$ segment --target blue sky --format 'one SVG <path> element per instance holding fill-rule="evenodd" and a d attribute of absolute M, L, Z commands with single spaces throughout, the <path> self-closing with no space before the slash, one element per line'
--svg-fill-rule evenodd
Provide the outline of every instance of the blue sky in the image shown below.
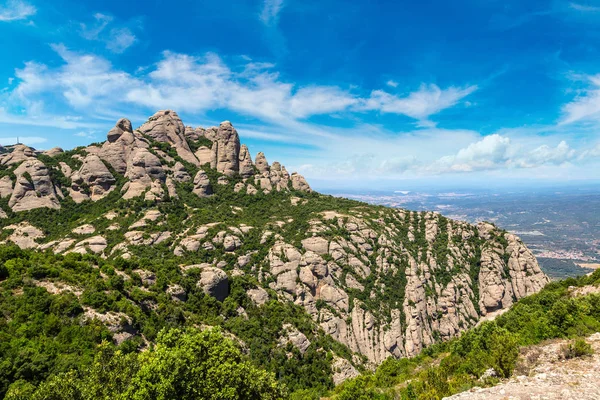
<path fill-rule="evenodd" d="M 159 109 L 175 109 L 187 125 L 211 126 L 230 119 L 253 154 L 263 150 L 270 161 L 277 160 L 307 176 L 317 187 L 391 189 L 413 182 L 437 184 L 452 182 L 484 187 L 492 182 L 564 183 L 568 181 L 600 179 L 600 1 L 524 1 L 466 0 L 450 2 L 291 0 L 234 1 L 149 0 L 145 1 L 0 0 L 0 144 L 10 144 L 17 139 L 40 149 L 58 146 L 69 148 L 102 140 L 118 118 L 129 117 L 136 126 Z"/>

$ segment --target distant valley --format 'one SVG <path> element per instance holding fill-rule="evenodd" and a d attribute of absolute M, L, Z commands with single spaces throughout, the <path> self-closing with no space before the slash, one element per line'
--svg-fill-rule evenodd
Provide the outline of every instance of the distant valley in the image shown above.
<path fill-rule="evenodd" d="M 490 190 L 458 190 L 448 191 L 436 190 L 358 191 L 323 190 L 322 192 L 376 204 L 404 208 L 417 211 L 435 210 L 451 218 L 472 223 L 488 221 L 520 236 L 537 258 L 542 268 L 551 278 L 556 279 L 588 273 L 594 268 L 600 267 L 600 216 L 597 212 L 600 207 L 600 186 L 594 185 L 579 187 L 574 186 L 531 190 L 510 190 L 506 189 Z"/>

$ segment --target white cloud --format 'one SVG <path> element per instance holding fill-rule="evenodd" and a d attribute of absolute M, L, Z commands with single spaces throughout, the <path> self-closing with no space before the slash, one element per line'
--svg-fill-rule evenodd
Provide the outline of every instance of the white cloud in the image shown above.
<path fill-rule="evenodd" d="M 37 11 L 36 7 L 21 0 L 8 0 L 4 6 L 0 6 L 0 21 L 4 21 L 6 22 L 26 19 L 31 16 L 35 15 Z"/>
<path fill-rule="evenodd" d="M 570 4 L 569 2 L 569 7 L 575 10 L 583 12 L 598 12 L 600 11 L 600 7 L 596 6 L 592 6 L 571 2 Z"/>
<path fill-rule="evenodd" d="M 425 169 L 428 172 L 436 173 L 455 172 L 471 172 L 477 170 L 485 170 L 494 169 L 501 165 L 505 165 L 509 159 L 509 155 L 511 147 L 510 139 L 497 134 L 492 134 L 459 150 L 455 155 L 448 155 L 440 158 Z"/>
<path fill-rule="evenodd" d="M 399 83 L 393 80 L 389 80 L 386 82 L 386 86 L 387 85 L 394 88 L 398 87 Z"/>
<path fill-rule="evenodd" d="M 410 93 L 407 97 L 401 97 L 390 94 L 382 90 L 377 90 L 373 91 L 362 107 L 366 110 L 376 110 L 386 113 L 402 114 L 418 120 L 425 120 L 430 116 L 455 105 L 462 99 L 477 90 L 477 86 L 474 85 L 461 88 L 452 86 L 446 89 L 442 89 L 434 84 L 422 84 L 418 91 Z"/>
<path fill-rule="evenodd" d="M 81 131 L 74 134 L 74 136 L 91 139 L 93 139 L 97 137 L 97 131 L 89 130 L 87 131 Z"/>
<path fill-rule="evenodd" d="M 527 154 L 522 160 L 518 161 L 522 167 L 535 167 L 546 164 L 556 165 L 560 165 L 573 160 L 576 156 L 576 151 L 569 146 L 565 141 L 561 141 L 556 147 L 552 147 L 545 144 L 536 148 Z"/>
<path fill-rule="evenodd" d="M 575 78 L 583 79 L 589 86 L 574 99 L 562 107 L 563 116 L 560 121 L 560 124 L 568 124 L 580 121 L 591 120 L 596 120 L 600 119 L 600 73 L 599 75 L 576 77 Z"/>
<path fill-rule="evenodd" d="M 115 28 L 110 31 L 109 38 L 106 45 L 107 49 L 115 53 L 123 53 L 127 49 L 133 45 L 137 40 L 136 36 L 133 34 L 129 28 Z"/>
<path fill-rule="evenodd" d="M 92 24 L 80 23 L 80 35 L 84 38 L 91 41 L 98 41 L 103 42 L 108 50 L 115 53 L 122 53 L 137 42 L 137 38 L 128 27 L 116 27 L 109 30 L 107 29 L 109 25 L 113 24 L 114 20 L 112 16 L 99 13 L 94 14 L 94 21 Z"/>
<path fill-rule="evenodd" d="M 84 23 L 80 23 L 80 33 L 82 37 L 88 40 L 99 40 L 100 35 L 108 25 L 112 22 L 113 18 L 107 15 L 99 13 L 95 13 L 94 16 L 95 22 L 90 26 Z"/>
<path fill-rule="evenodd" d="M 278 21 L 280 11 L 281 11 L 284 5 L 284 0 L 264 0 L 262 10 L 260 14 L 260 19 L 265 25 L 269 26 L 276 25 Z"/>
<path fill-rule="evenodd" d="M 371 93 L 370 97 L 363 97 L 337 86 L 312 85 L 300 86 L 283 80 L 271 64 L 248 61 L 244 64 L 229 66 L 216 54 L 209 53 L 202 57 L 166 52 L 157 64 L 137 71 L 135 75 L 116 69 L 104 58 L 91 54 L 82 54 L 71 51 L 63 45 L 52 45 L 65 63 L 53 68 L 33 62 L 26 63 L 24 68 L 16 71 L 18 85 L 12 93 L 23 105 L 30 107 L 46 95 L 61 97 L 69 106 L 81 112 L 115 108 L 134 105 L 152 110 L 169 108 L 184 112 L 203 112 L 216 109 L 227 109 L 268 122 L 288 126 L 293 125 L 312 116 L 362 112 L 376 110 L 387 113 L 403 114 L 418 120 L 419 126 L 431 128 L 435 125 L 426 118 L 444 109 L 450 107 L 475 90 L 475 86 L 441 89 L 435 85 L 422 85 L 419 90 L 401 98 L 379 90 Z M 323 134 L 314 129 L 303 127 L 312 133 Z"/>

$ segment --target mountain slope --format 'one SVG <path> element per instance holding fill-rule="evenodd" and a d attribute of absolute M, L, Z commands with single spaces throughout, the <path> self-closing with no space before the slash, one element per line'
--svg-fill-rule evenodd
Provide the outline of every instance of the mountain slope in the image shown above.
<path fill-rule="evenodd" d="M 111 337 L 118 343 L 128 340 L 151 340 L 155 329 L 170 325 L 221 325 L 240 335 L 253 324 L 267 324 L 272 313 L 282 313 L 265 344 L 248 351 L 257 362 L 269 362 L 264 349 L 286 349 L 310 369 L 323 362 L 325 376 L 337 383 L 357 374 L 360 369 L 392 357 L 414 356 L 433 343 L 451 339 L 484 318 L 541 289 L 548 281 L 530 252 L 519 238 L 484 222 L 476 226 L 446 218 L 441 215 L 380 207 L 314 193 L 302 175 L 290 174 L 276 161 L 271 166 L 260 152 L 253 162 L 246 146 L 240 145 L 238 134 L 229 122 L 207 129 L 185 127 L 174 111 L 160 111 L 135 131 L 124 118 L 107 134 L 107 141 L 65 152 L 55 149 L 42 153 L 22 145 L 7 148 L 0 157 L 1 241 L 47 254 L 58 273 L 36 272 L 33 265 L 22 271 L 28 279 L 14 284 L 41 287 L 56 294 L 73 293 L 84 306 L 88 321 L 96 318 L 111 326 Z M 71 252 L 85 256 L 76 260 L 92 267 L 79 285 L 63 266 Z M 181 316 L 174 322 L 160 314 L 168 307 L 181 308 Z M 110 323 L 114 315 L 125 318 L 136 315 L 132 323 Z M 119 276 L 125 284 L 101 289 Z M 104 291 L 109 300 L 96 302 L 89 300 Z M 275 371 L 287 363 L 283 359 L 268 367 Z M 299 388 L 311 386 L 309 381 L 291 383 Z M 89 281 L 95 279 L 105 282 L 97 286 Z M 245 320 L 246 327 L 232 326 Z"/>

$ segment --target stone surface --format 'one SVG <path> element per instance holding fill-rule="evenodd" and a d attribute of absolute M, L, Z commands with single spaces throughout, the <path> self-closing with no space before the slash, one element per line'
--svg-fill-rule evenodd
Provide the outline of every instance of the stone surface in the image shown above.
<path fill-rule="evenodd" d="M 77 203 L 77 199 L 90 199 L 96 201 L 103 198 L 114 189 L 114 185 L 116 181 L 114 177 L 102 161 L 99 156 L 90 154 L 86 156 L 80 169 L 71 175 L 72 184 L 71 191 L 78 194 L 70 193 Z"/>
<path fill-rule="evenodd" d="M 240 143 L 238 133 L 229 121 L 224 121 L 219 126 L 213 145 L 212 150 L 215 156 L 216 162 L 215 168 L 220 172 L 226 175 L 231 176 L 239 172 L 239 163 Z"/>
<path fill-rule="evenodd" d="M 307 192 L 311 192 L 312 190 L 307 182 L 303 176 L 297 173 L 292 173 L 291 178 L 292 185 L 293 189 L 300 191 Z"/>
<path fill-rule="evenodd" d="M 223 270 L 213 267 L 204 267 L 201 271 L 200 279 L 197 285 L 202 288 L 205 293 L 213 297 L 219 301 L 224 301 L 229 293 L 229 283 L 227 275 Z"/>
<path fill-rule="evenodd" d="M 21 164 L 15 169 L 16 181 L 13 191 L 8 204 L 14 211 L 22 211 L 46 207 L 46 208 L 57 209 L 61 207 L 57 197 L 55 186 L 51 180 L 48 168 L 40 161 L 36 159 L 29 159 Z"/>
<path fill-rule="evenodd" d="M 191 150 L 187 142 L 185 135 L 185 128 L 177 113 L 171 110 L 162 110 L 150 117 L 148 122 L 144 123 L 139 129 L 142 134 L 147 135 L 159 142 L 168 143 L 172 145 L 182 159 L 200 167 L 200 163 Z"/>
<path fill-rule="evenodd" d="M 596 333 L 585 340 L 591 345 L 595 352 L 592 356 L 563 360 L 560 355 L 562 347 L 568 343 L 564 340 L 557 340 L 545 345 L 532 346 L 526 349 L 520 358 L 517 374 L 495 386 L 487 388 L 476 387 L 464 392 L 444 398 L 448 400 L 545 400 L 595 400 L 600 398 L 600 334 Z M 533 365 L 529 360 L 536 360 Z"/>
<path fill-rule="evenodd" d="M 193 193 L 200 197 L 207 197 L 213 194 L 212 187 L 208 176 L 205 171 L 199 170 L 195 177 L 193 182 L 194 186 Z"/>
<path fill-rule="evenodd" d="M 239 174 L 244 178 L 248 178 L 254 175 L 255 171 L 254 170 L 254 166 L 248 149 L 246 145 L 241 145 L 239 155 Z"/>

